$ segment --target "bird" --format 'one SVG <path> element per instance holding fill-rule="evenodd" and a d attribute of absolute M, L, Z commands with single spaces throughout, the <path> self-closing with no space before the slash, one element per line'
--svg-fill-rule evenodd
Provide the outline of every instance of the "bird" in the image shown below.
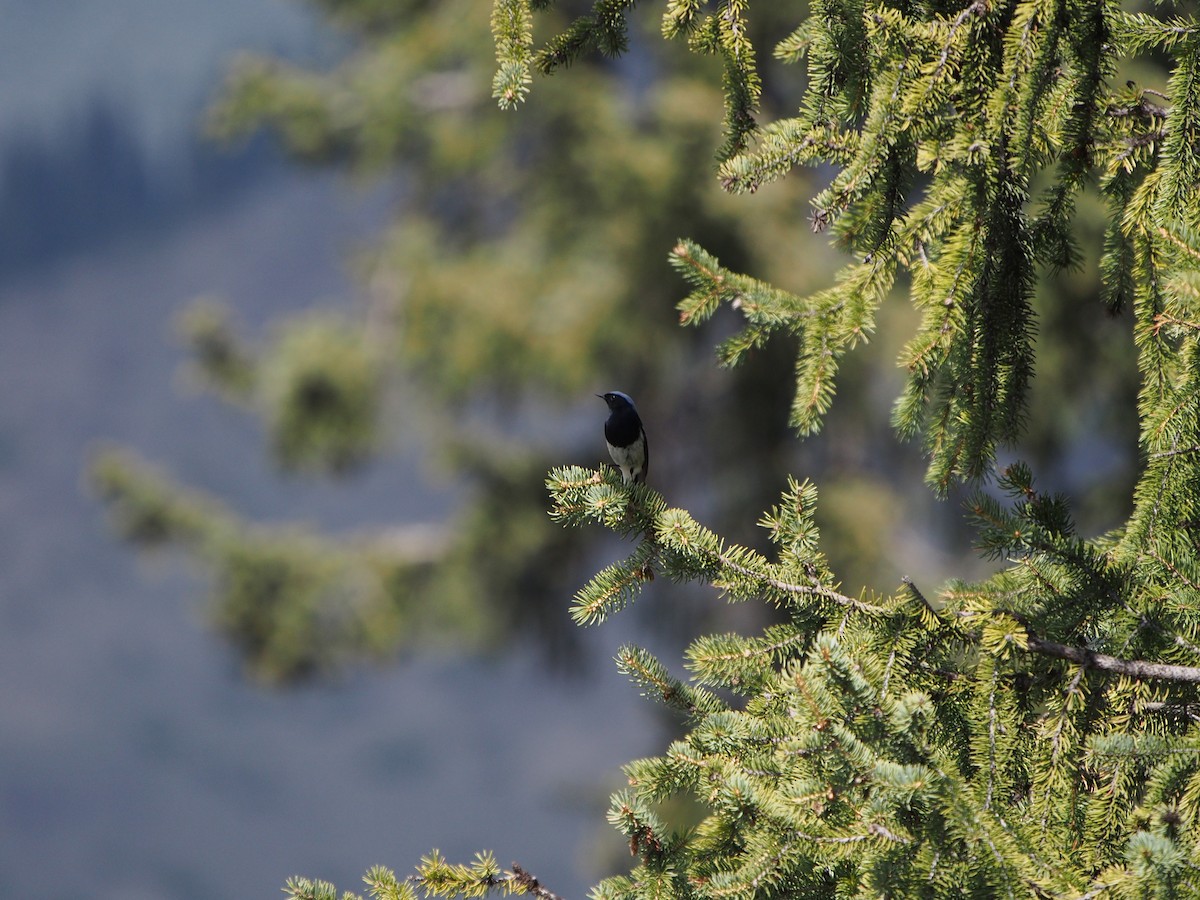
<path fill-rule="evenodd" d="M 632 482 L 644 483 L 649 468 L 649 452 L 646 433 L 633 401 L 629 395 L 619 391 L 611 391 L 596 395 L 605 401 L 610 411 L 610 415 L 605 423 L 604 432 L 610 456 L 621 470 L 624 484 L 628 485 Z"/>

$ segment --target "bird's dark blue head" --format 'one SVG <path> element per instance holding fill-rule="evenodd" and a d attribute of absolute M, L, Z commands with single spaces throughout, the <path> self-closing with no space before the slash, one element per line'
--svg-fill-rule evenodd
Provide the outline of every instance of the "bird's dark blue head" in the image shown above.
<path fill-rule="evenodd" d="M 635 408 L 633 400 L 625 393 L 618 391 L 611 391 L 603 394 L 598 394 L 606 403 L 609 409 L 615 412 L 627 408 L 631 409 Z"/>

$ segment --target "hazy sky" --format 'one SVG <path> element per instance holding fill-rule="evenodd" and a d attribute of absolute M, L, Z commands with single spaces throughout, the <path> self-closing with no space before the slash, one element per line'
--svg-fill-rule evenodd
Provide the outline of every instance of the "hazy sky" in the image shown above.
<path fill-rule="evenodd" d="M 333 52 L 334 36 L 318 28 L 306 4 L 293 0 L 0 0 L 0 143 L 16 131 L 41 130 L 51 136 L 98 98 L 109 99 L 132 116 L 129 124 L 146 143 L 150 157 L 172 148 L 195 124 L 197 112 L 211 92 L 223 68 L 237 52 L 249 48 L 307 57 Z"/>

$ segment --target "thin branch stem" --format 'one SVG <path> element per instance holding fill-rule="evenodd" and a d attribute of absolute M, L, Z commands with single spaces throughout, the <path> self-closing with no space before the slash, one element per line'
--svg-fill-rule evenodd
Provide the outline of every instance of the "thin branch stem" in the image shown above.
<path fill-rule="evenodd" d="M 564 900 L 561 896 L 551 891 L 542 885 L 539 880 L 514 861 L 511 865 L 511 872 L 508 876 L 508 880 L 526 893 L 534 896 L 542 900 Z"/>
<path fill-rule="evenodd" d="M 759 581 L 777 590 L 795 595 L 816 596 L 831 600 L 843 606 L 862 612 L 881 614 L 887 612 L 884 608 L 866 603 L 861 600 L 842 594 L 817 582 L 808 585 L 800 584 L 762 575 L 747 567 L 734 562 L 725 554 L 719 554 L 715 557 L 721 565 L 736 573 Z"/>
<path fill-rule="evenodd" d="M 517 863 L 513 862 L 510 870 L 474 882 L 488 891 L 498 887 L 504 894 L 527 894 L 542 900 L 565 900 L 562 896 L 551 891 L 541 884 L 539 880 Z M 449 894 L 431 887 L 420 875 L 409 875 L 406 880 L 410 884 L 419 887 L 429 896 L 453 896 L 453 892 Z"/>
<path fill-rule="evenodd" d="M 1027 646 L 1032 652 L 1051 657 L 1067 660 L 1088 668 L 1093 668 L 1134 678 L 1164 680 L 1200 684 L 1200 667 L 1167 664 L 1138 660 L 1127 660 L 1079 647 L 1070 646 L 1042 638 L 1030 633 Z"/>
<path fill-rule="evenodd" d="M 1161 451 L 1150 454 L 1148 458 L 1153 459 L 1168 458 L 1174 456 L 1196 453 L 1200 452 L 1200 445 L 1187 446 L 1189 447 L 1174 448 L 1168 451 Z"/>

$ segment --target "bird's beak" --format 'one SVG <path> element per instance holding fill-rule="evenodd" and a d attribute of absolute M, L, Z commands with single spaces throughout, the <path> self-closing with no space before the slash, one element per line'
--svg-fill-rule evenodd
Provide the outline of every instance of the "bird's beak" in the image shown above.
<path fill-rule="evenodd" d="M 604 399 L 604 395 L 602 394 L 596 394 L 594 395 L 601 399 Z"/>

